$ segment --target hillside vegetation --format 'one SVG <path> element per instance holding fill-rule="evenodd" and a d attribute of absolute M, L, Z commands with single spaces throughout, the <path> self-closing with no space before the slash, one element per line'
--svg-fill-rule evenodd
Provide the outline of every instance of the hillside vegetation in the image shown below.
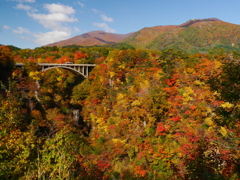
<path fill-rule="evenodd" d="M 11 52 L 9 48 L 1 45 L 0 50 L 1 86 L 0 84 L 0 179 L 120 179 L 124 180 L 135 179 L 157 179 L 161 180 L 172 179 L 197 179 L 201 180 L 226 179 L 236 180 L 240 178 L 240 73 L 239 52 L 224 53 L 223 49 L 206 54 L 199 54 L 190 55 L 175 49 L 159 51 L 136 49 L 118 49 L 103 47 L 69 47 L 65 48 L 51 47 L 44 47 L 33 50 L 25 49 Z M 95 63 L 96 67 L 92 70 L 88 79 L 83 78 L 63 69 L 56 69 L 40 72 L 36 62 L 61 63 L 69 62 L 78 63 Z M 25 64 L 24 69 L 14 67 L 14 62 L 21 62 Z M 76 119 L 73 114 L 76 110 L 80 112 L 80 118 Z"/>
<path fill-rule="evenodd" d="M 206 52 L 210 49 L 217 48 L 221 47 L 227 50 L 239 50 L 240 44 L 239 38 L 240 36 L 240 26 L 222 21 L 214 18 L 208 19 L 201 19 L 191 20 L 181 25 L 176 26 L 160 26 L 145 28 L 141 30 L 136 32 L 132 35 L 122 41 L 123 42 L 133 46 L 136 48 L 145 48 L 155 50 L 165 50 L 171 48 L 179 49 L 185 52 L 193 54 L 200 52 Z"/>
<path fill-rule="evenodd" d="M 186 22 L 180 25 L 173 25 L 161 26 L 147 27 L 135 32 L 133 32 L 126 34 L 119 34 L 109 33 L 102 31 L 95 31 L 89 32 L 61 41 L 52 43 L 44 46 L 45 47 L 68 47 L 72 46 L 78 47 L 82 46 L 83 47 L 92 47 L 92 46 L 116 48 L 120 49 L 125 48 L 145 49 L 154 50 L 158 50 L 177 49 L 189 54 L 203 53 L 207 53 L 212 50 L 221 48 L 228 52 L 235 51 L 240 52 L 240 25 L 233 24 L 226 22 L 220 20 L 215 18 L 210 18 L 206 19 L 193 19 Z M 19 50 L 19 48 L 12 46 L 8 46 L 13 50 Z"/>

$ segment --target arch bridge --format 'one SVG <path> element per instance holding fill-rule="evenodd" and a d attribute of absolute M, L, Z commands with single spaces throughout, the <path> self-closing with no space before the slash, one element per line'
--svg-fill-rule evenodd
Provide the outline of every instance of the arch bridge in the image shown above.
<path fill-rule="evenodd" d="M 77 73 L 81 75 L 85 78 L 87 78 L 88 77 L 90 72 L 96 65 L 94 64 L 77 64 L 69 63 L 61 64 L 45 63 L 37 63 L 37 65 L 41 67 L 41 71 L 45 71 L 56 68 L 61 68 L 69 70 L 75 73 Z M 18 67 L 24 67 L 25 65 L 21 63 L 16 63 L 15 66 Z"/>

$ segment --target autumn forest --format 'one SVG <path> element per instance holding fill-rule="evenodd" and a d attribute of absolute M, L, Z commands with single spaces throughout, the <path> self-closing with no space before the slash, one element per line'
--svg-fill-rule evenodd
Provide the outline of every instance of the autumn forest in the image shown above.
<path fill-rule="evenodd" d="M 240 53 L 236 51 L 226 51 L 220 48 L 211 50 L 206 53 L 200 53 L 190 54 L 176 49 L 156 50 L 139 49 L 131 47 L 124 47 L 118 48 L 102 46 L 83 47 L 79 46 L 55 47 L 41 47 L 33 49 L 16 49 L 12 50 L 7 46 L 0 46 L 0 179 L 76 179 L 83 180 L 106 179 L 139 180 L 144 179 L 171 180 L 236 180 L 240 178 Z M 37 63 L 59 63 L 63 64 L 68 62 L 79 64 L 97 64 L 86 79 L 65 69 L 58 68 L 42 72 Z M 24 68 L 16 68 L 14 63 L 24 63 Z"/>

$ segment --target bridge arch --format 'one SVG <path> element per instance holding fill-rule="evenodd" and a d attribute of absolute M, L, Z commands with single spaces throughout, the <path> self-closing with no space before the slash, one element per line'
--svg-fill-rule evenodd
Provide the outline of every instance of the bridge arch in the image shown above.
<path fill-rule="evenodd" d="M 44 63 L 37 63 L 37 65 L 41 67 L 41 70 L 39 71 L 45 71 L 56 68 L 60 68 L 68 70 L 78 75 L 80 75 L 84 77 L 85 78 L 87 78 L 90 72 L 96 65 L 94 64 L 74 64 L 70 63 L 62 64 Z M 18 67 L 22 67 L 22 69 L 25 65 L 21 63 L 16 63 L 15 66 Z"/>
<path fill-rule="evenodd" d="M 85 78 L 87 78 L 87 76 L 82 73 L 81 72 L 74 69 L 70 67 L 60 66 L 53 66 L 55 67 L 51 67 L 45 68 L 41 70 L 42 72 L 47 71 L 53 69 L 60 68 L 68 70 L 74 73 L 75 74 L 83 76 Z"/>

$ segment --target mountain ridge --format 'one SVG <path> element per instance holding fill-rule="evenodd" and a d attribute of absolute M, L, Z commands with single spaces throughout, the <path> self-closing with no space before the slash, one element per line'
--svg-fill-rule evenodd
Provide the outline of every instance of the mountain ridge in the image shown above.
<path fill-rule="evenodd" d="M 92 31 L 79 35 L 75 36 L 71 38 L 57 42 L 45 45 L 46 46 L 60 46 L 58 47 L 73 45 L 92 46 L 97 45 L 101 45 L 117 43 L 129 36 L 132 33 L 125 34 L 121 34 L 109 33 L 102 31 Z"/>
<path fill-rule="evenodd" d="M 81 35 L 76 36 L 69 39 L 46 45 L 44 46 L 60 46 L 75 45 L 90 46 L 99 45 L 97 46 L 108 45 L 118 43 L 129 44 L 131 47 L 143 49 L 162 50 L 173 48 L 181 50 L 190 53 L 196 53 L 200 51 L 207 51 L 210 49 L 220 47 L 227 49 L 240 50 L 240 25 L 229 23 L 216 18 L 208 18 L 206 19 L 192 19 L 186 22 L 179 25 L 162 25 L 150 27 L 144 27 L 138 31 L 126 34 L 119 34 L 109 33 L 102 31 L 93 31 L 85 33 Z"/>
<path fill-rule="evenodd" d="M 210 18 L 206 19 L 196 19 L 190 20 L 184 23 L 179 25 L 157 26 L 144 28 L 136 32 L 121 42 L 126 43 L 136 48 L 158 50 L 163 50 L 167 49 L 172 48 L 178 49 L 190 53 L 196 53 L 202 51 L 207 51 L 211 49 L 221 47 L 225 49 L 240 50 L 240 39 L 239 41 L 240 33 L 240 25 L 238 25 L 222 21 L 216 18 Z"/>
<path fill-rule="evenodd" d="M 198 22 L 202 22 L 217 21 L 222 21 L 220 19 L 216 18 L 209 18 L 205 19 L 192 19 L 178 26 L 185 27 L 187 27 L 194 24 Z"/>

